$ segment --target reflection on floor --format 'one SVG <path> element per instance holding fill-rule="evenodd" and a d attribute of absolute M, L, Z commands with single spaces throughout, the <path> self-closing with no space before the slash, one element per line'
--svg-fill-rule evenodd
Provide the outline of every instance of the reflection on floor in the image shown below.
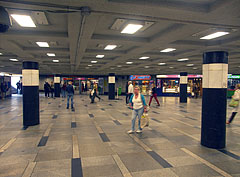
<path fill-rule="evenodd" d="M 108 101 L 107 97 L 103 96 L 104 101 L 91 104 L 88 97 L 75 95 L 75 112 L 66 109 L 66 100 L 59 98 L 54 99 L 41 97 L 40 106 L 41 124 L 22 131 L 22 102 L 21 97 L 13 97 L 0 102 L 0 177 L 18 177 L 22 176 L 43 177 L 63 177 L 61 176 L 86 177 L 122 177 L 157 177 L 164 176 L 168 177 L 175 176 L 189 177 L 208 176 L 240 176 L 240 115 L 238 115 L 232 125 L 227 127 L 227 148 L 224 150 L 214 150 L 203 147 L 199 144 L 200 136 L 200 124 L 201 100 L 190 99 L 188 104 L 179 104 L 178 98 L 160 98 L 161 102 L 161 108 L 153 104 L 149 113 L 151 120 L 150 127 L 144 129 L 142 134 L 129 135 L 126 133 L 130 127 L 131 111 L 125 104 L 125 97 L 120 97 L 120 100 Z"/>

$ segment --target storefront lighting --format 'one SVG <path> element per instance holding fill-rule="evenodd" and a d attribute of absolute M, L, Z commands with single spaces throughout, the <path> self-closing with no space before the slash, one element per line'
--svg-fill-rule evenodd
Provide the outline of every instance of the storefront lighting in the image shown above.
<path fill-rule="evenodd" d="M 17 59 L 8 59 L 11 61 L 17 62 L 19 60 Z"/>
<path fill-rule="evenodd" d="M 49 47 L 49 44 L 46 42 L 36 42 L 36 44 L 40 47 Z"/>
<path fill-rule="evenodd" d="M 183 61 L 188 61 L 190 59 L 186 58 L 183 58 L 181 59 L 176 60 L 180 62 Z"/>
<path fill-rule="evenodd" d="M 23 15 L 13 14 L 11 15 L 12 17 L 20 26 L 25 27 L 36 27 L 36 26 L 31 17 L 27 15 Z"/>
<path fill-rule="evenodd" d="M 53 62 L 58 63 L 60 61 L 58 60 L 52 60 Z"/>
<path fill-rule="evenodd" d="M 104 58 L 104 55 L 97 55 L 96 58 Z"/>
<path fill-rule="evenodd" d="M 132 34 L 136 33 L 137 31 L 143 27 L 143 25 L 137 24 L 128 24 L 121 32 L 121 33 Z"/>
<path fill-rule="evenodd" d="M 116 45 L 108 45 L 103 49 L 106 50 L 112 50 L 116 48 L 118 46 Z"/>
<path fill-rule="evenodd" d="M 213 33 L 209 35 L 199 38 L 201 39 L 210 40 L 216 38 L 229 34 L 229 32 L 216 32 L 214 33 Z"/>
<path fill-rule="evenodd" d="M 140 57 L 139 59 L 143 60 L 148 59 L 151 57 L 142 56 L 144 57 Z"/>
<path fill-rule="evenodd" d="M 173 48 L 166 48 L 166 49 L 159 51 L 165 53 L 175 51 L 177 49 Z"/>
<path fill-rule="evenodd" d="M 56 56 L 55 53 L 47 53 L 47 56 L 54 57 L 52 56 Z"/>

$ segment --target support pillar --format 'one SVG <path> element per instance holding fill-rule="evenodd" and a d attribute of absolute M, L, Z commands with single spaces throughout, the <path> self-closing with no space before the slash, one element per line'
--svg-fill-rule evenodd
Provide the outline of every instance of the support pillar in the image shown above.
<path fill-rule="evenodd" d="M 186 72 L 181 72 L 180 75 L 180 103 L 187 103 L 187 91 L 188 79 L 188 75 L 187 77 L 188 73 Z"/>
<path fill-rule="evenodd" d="M 108 82 L 108 96 L 109 100 L 114 100 L 115 98 L 115 73 L 109 73 Z"/>
<path fill-rule="evenodd" d="M 37 62 L 25 61 L 27 62 L 23 62 L 22 76 L 23 98 L 23 125 L 25 128 L 29 126 L 37 125 L 40 123 L 39 118 L 39 66 Z"/>
<path fill-rule="evenodd" d="M 59 75 L 55 75 L 54 78 L 54 93 L 55 97 L 60 97 L 61 88 L 60 87 L 60 81 L 61 83 L 60 78 L 60 76 Z"/>
<path fill-rule="evenodd" d="M 227 95 L 227 86 L 228 64 L 228 53 L 223 51 L 217 51 L 215 52 L 207 52 L 203 54 L 203 85 L 202 108 L 202 116 L 201 139 L 201 145 L 211 148 L 218 149 L 224 148 L 226 144 L 226 117 Z"/>

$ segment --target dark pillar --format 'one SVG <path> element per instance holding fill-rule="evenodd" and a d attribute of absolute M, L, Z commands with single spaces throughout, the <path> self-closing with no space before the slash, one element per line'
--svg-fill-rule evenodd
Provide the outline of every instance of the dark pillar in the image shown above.
<path fill-rule="evenodd" d="M 188 73 L 186 72 L 181 72 L 180 75 L 180 103 L 187 103 L 187 91 L 188 79 L 188 75 L 187 77 Z"/>
<path fill-rule="evenodd" d="M 115 74 L 113 73 L 109 73 L 108 82 L 108 94 L 109 100 L 114 100 L 115 98 Z"/>
<path fill-rule="evenodd" d="M 23 76 L 22 80 L 23 92 L 23 126 L 26 127 L 36 125 L 40 123 L 39 118 L 39 71 L 38 69 L 39 67 L 37 62 L 35 62 L 25 61 L 27 62 L 23 62 L 22 76 Z"/>
<path fill-rule="evenodd" d="M 225 147 L 226 135 L 226 103 L 227 99 L 226 95 L 227 91 L 227 86 L 228 64 L 228 53 L 223 51 L 218 51 L 214 52 L 207 52 L 203 54 L 203 85 L 202 108 L 202 117 L 201 140 L 201 144 L 206 147 L 218 149 Z"/>
<path fill-rule="evenodd" d="M 60 97 L 61 88 L 60 87 L 60 81 L 61 83 L 60 78 L 60 76 L 59 75 L 55 75 L 54 78 L 54 93 L 55 97 Z"/>

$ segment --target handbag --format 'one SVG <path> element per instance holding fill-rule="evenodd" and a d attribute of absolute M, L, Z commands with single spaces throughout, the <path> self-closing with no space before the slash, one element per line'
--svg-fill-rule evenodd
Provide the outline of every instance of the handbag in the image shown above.
<path fill-rule="evenodd" d="M 239 100 L 231 99 L 230 103 L 229 104 L 230 107 L 234 107 L 234 108 L 239 106 Z"/>
<path fill-rule="evenodd" d="M 149 118 L 148 113 L 143 113 L 142 117 L 141 118 L 141 128 L 143 128 L 149 126 Z"/>

